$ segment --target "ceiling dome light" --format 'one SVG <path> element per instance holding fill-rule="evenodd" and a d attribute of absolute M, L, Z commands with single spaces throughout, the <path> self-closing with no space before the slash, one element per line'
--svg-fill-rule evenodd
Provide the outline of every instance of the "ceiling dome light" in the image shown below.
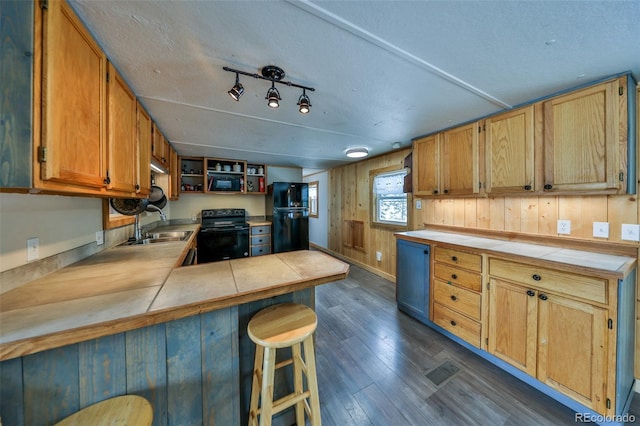
<path fill-rule="evenodd" d="M 303 89 L 303 93 L 300 97 L 297 104 L 299 107 L 299 112 L 303 114 L 307 114 L 310 112 L 310 108 L 312 105 L 310 104 L 310 100 L 306 93 L 305 89 Z"/>
<path fill-rule="evenodd" d="M 236 79 L 235 84 L 228 92 L 231 98 L 235 100 L 235 101 L 239 101 L 239 98 L 243 95 L 244 91 L 242 84 L 240 84 L 238 75 L 236 72 Z"/>
<path fill-rule="evenodd" d="M 272 108 L 278 108 L 279 106 L 279 100 L 281 100 L 278 90 L 275 87 L 274 82 L 272 82 L 272 87 L 268 90 L 266 98 L 264 98 L 268 100 L 268 106 Z"/>
<path fill-rule="evenodd" d="M 346 153 L 347 157 L 352 158 L 362 158 L 368 156 L 368 149 L 363 147 L 361 148 L 355 148 L 347 149 Z"/>

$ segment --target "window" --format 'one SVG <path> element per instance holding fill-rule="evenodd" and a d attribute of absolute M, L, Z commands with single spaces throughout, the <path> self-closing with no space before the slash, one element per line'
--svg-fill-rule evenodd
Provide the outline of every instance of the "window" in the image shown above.
<path fill-rule="evenodd" d="M 407 194 L 403 192 L 404 177 L 408 174 L 406 169 L 399 169 L 394 166 L 392 170 L 388 168 L 375 170 L 371 172 L 372 184 L 372 204 L 373 222 L 377 224 L 406 227 L 408 222 L 408 205 Z"/>
<path fill-rule="evenodd" d="M 319 181 L 312 181 L 314 182 L 309 182 L 308 186 L 309 208 L 309 216 L 311 217 L 318 218 L 318 187 Z"/>

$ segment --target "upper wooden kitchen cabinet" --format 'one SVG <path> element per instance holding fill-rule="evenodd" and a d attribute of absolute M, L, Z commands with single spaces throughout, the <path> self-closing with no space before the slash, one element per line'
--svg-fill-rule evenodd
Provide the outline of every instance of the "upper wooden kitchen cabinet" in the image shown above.
<path fill-rule="evenodd" d="M 169 157 L 170 159 L 170 163 L 169 170 L 170 168 L 169 179 L 169 192 L 168 196 L 169 200 L 175 200 L 179 199 L 181 169 L 179 159 L 177 152 L 172 148 L 174 147 L 169 146 L 170 153 Z"/>
<path fill-rule="evenodd" d="M 487 118 L 483 127 L 485 131 L 485 193 L 492 194 L 521 193 L 536 190 L 535 183 L 534 126 L 534 104 L 526 107 L 513 110 Z"/>
<path fill-rule="evenodd" d="M 413 168 L 412 172 L 413 178 L 413 192 L 415 196 L 426 196 L 439 194 L 440 190 L 440 134 L 435 134 L 418 139 L 413 141 Z"/>
<path fill-rule="evenodd" d="M 141 196 L 145 197 L 149 195 L 151 190 L 151 171 L 150 167 L 151 157 L 152 127 L 152 119 L 141 104 L 138 101 L 136 106 L 137 120 L 137 174 L 138 184 L 136 193 Z"/>
<path fill-rule="evenodd" d="M 38 57 L 33 66 L 36 77 L 34 100 L 34 126 L 41 118 L 42 132 L 40 144 L 34 143 L 35 155 L 34 188 L 63 192 L 102 193 L 105 186 L 106 170 L 105 148 L 106 144 L 106 98 L 107 58 L 95 41 L 66 2 L 55 0 L 49 0 L 47 9 L 35 8 L 37 16 L 42 15 L 42 62 Z M 41 100 L 43 106 L 40 118 L 38 105 Z M 41 71 L 41 93 L 37 78 Z M 36 127 L 33 135 L 37 135 Z"/>
<path fill-rule="evenodd" d="M 122 195 L 130 195 L 137 192 L 140 186 L 138 182 L 138 160 L 137 103 L 136 97 L 127 84 L 111 63 L 108 63 L 108 72 L 107 95 L 108 102 L 107 115 L 107 132 L 108 136 L 106 182 L 108 191 L 124 193 Z"/>
<path fill-rule="evenodd" d="M 151 153 L 152 151 L 152 157 L 158 166 L 167 171 L 168 171 L 169 167 L 170 158 L 169 157 L 169 143 L 165 138 L 163 134 L 154 122 L 152 131 L 153 135 Z"/>
<path fill-rule="evenodd" d="M 623 77 L 550 99 L 544 103 L 544 190 L 550 192 L 571 192 L 626 193 L 627 165 L 627 77 Z"/>
<path fill-rule="evenodd" d="M 479 156 L 480 126 L 479 122 L 474 122 L 445 131 L 441 134 L 440 161 L 440 171 L 441 193 L 449 196 L 480 194 L 480 168 Z"/>

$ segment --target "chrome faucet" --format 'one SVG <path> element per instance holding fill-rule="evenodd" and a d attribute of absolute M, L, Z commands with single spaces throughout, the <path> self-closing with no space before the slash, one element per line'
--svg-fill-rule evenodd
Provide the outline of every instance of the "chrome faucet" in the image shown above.
<path fill-rule="evenodd" d="M 165 214 L 162 209 L 152 204 L 148 204 L 150 205 L 147 205 L 146 210 L 150 210 L 157 211 L 160 215 L 162 221 L 166 221 L 167 219 Z"/>

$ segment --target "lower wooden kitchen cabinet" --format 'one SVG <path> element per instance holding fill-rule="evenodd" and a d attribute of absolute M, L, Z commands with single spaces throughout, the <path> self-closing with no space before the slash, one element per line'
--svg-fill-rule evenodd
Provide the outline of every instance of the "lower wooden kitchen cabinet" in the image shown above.
<path fill-rule="evenodd" d="M 636 268 L 634 258 L 620 256 L 634 265 L 624 273 L 599 270 L 597 265 L 586 267 L 557 260 L 549 262 L 508 250 L 501 250 L 499 254 L 482 248 L 494 245 L 485 238 L 477 238 L 477 246 L 452 244 L 429 238 L 424 239 L 425 244 L 419 244 L 417 238 L 401 238 L 407 232 L 398 234 L 397 247 L 398 269 L 396 277 L 398 308 L 577 412 L 596 414 L 607 420 L 606 424 L 624 424 L 622 414 L 627 412 L 634 390 L 634 323 Z M 432 257 L 425 256 L 419 248 L 430 248 Z M 426 303 L 433 309 L 416 309 Z M 609 255 L 600 255 L 605 263 L 610 260 Z M 512 243 L 520 250 L 526 244 Z M 581 256 L 576 250 L 568 256 Z M 451 237 L 439 237 L 448 242 Z M 593 257 L 599 255 L 583 252 Z"/>

